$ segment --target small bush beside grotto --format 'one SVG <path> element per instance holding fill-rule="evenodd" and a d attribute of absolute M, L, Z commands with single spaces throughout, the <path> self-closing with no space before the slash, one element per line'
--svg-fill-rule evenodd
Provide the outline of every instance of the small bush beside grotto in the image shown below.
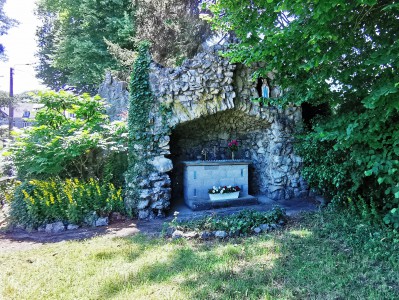
<path fill-rule="evenodd" d="M 126 127 L 123 122 L 110 122 L 108 117 L 105 113 L 105 102 L 98 96 L 92 97 L 88 94 L 76 95 L 63 91 L 57 92 L 50 91 L 37 94 L 37 101 L 44 106 L 37 113 L 34 121 L 34 125 L 16 136 L 15 140 L 6 153 L 13 161 L 15 165 L 17 178 L 20 182 L 16 187 L 13 196 L 8 197 L 11 207 L 11 218 L 15 223 L 32 228 L 36 228 L 47 223 L 60 221 L 71 224 L 94 223 L 87 221 L 88 216 L 106 217 L 112 212 L 124 212 L 123 196 L 122 191 L 124 181 L 123 174 L 127 167 L 127 159 L 126 142 L 127 138 Z"/>

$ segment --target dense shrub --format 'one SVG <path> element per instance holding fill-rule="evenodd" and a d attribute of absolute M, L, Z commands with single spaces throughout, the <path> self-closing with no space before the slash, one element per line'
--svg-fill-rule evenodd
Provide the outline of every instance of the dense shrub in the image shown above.
<path fill-rule="evenodd" d="M 399 168 L 399 151 L 398 144 L 399 130 L 396 123 L 399 118 L 398 108 L 394 105 L 382 105 L 360 109 L 356 112 L 349 112 L 344 108 L 339 108 L 331 117 L 315 122 L 312 131 L 301 136 L 300 141 L 296 145 L 296 151 L 304 158 L 303 171 L 303 177 L 320 192 L 340 204 L 346 205 L 349 199 L 353 201 L 361 201 L 360 206 L 364 203 L 371 207 L 371 202 L 375 202 L 375 208 L 384 216 L 384 221 L 395 228 L 399 228 L 399 185 L 397 175 Z"/>
<path fill-rule="evenodd" d="M 38 102 L 44 105 L 36 114 L 33 127 L 27 129 L 16 137 L 16 142 L 12 145 L 9 153 L 14 160 L 17 171 L 17 175 L 21 180 L 32 179 L 47 179 L 52 177 L 88 179 L 95 178 L 102 180 L 106 177 L 117 184 L 121 184 L 123 173 L 127 166 L 126 139 L 126 125 L 122 122 L 109 123 L 109 117 L 105 113 L 105 103 L 99 96 L 91 97 L 87 94 L 77 96 L 63 91 L 58 93 L 50 91 L 38 94 Z"/>
<path fill-rule="evenodd" d="M 14 191 L 20 184 L 21 183 L 13 178 L 3 178 L 0 182 L 0 208 L 4 205 L 10 203 L 12 200 L 14 196 Z"/>
<path fill-rule="evenodd" d="M 62 221 L 74 224 L 82 224 L 85 218 L 94 212 L 99 216 L 106 216 L 111 212 L 124 212 L 124 207 L 121 188 L 117 188 L 111 183 L 103 183 L 91 178 L 87 181 L 81 181 L 75 178 L 66 180 L 52 179 L 45 181 L 38 180 L 24 181 L 16 190 L 14 199 L 11 203 L 11 216 L 14 222 L 20 224 L 34 228 L 44 224 L 56 221 Z"/>

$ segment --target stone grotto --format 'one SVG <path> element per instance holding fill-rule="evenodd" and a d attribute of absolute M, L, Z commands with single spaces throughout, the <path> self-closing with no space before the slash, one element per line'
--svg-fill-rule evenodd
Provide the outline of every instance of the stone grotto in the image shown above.
<path fill-rule="evenodd" d="M 276 107 L 263 107 L 251 99 L 261 97 L 259 82 L 251 78 L 252 70 L 240 64 L 231 64 L 227 58 L 220 57 L 220 52 L 224 50 L 224 46 L 218 45 L 210 47 L 204 47 L 194 58 L 184 61 L 181 66 L 167 69 L 152 62 L 150 70 L 150 86 L 155 99 L 149 118 L 152 128 L 153 143 L 150 150 L 146 155 L 150 157 L 149 163 L 154 166 L 154 171 L 137 183 L 140 187 L 140 198 L 137 206 L 140 218 L 149 218 L 165 215 L 170 208 L 171 201 L 183 198 L 184 182 L 183 183 L 184 161 L 209 160 L 231 160 L 231 154 L 227 146 L 231 140 L 237 139 L 240 145 L 236 155 L 237 160 L 250 160 L 248 171 L 248 192 L 252 195 L 262 195 L 273 200 L 284 200 L 307 196 L 309 191 L 307 184 L 300 176 L 301 158 L 294 154 L 293 146 L 295 130 L 302 125 L 302 113 L 300 107 L 291 106 L 284 109 Z M 108 74 L 98 93 L 110 103 L 109 113 L 112 119 L 118 119 L 120 115 L 127 111 L 128 101 L 127 83 L 116 80 Z M 281 92 L 277 86 L 273 86 L 273 74 L 268 74 L 267 81 L 270 85 L 270 98 L 279 96 Z M 166 108 L 169 112 L 167 119 L 161 114 Z"/>

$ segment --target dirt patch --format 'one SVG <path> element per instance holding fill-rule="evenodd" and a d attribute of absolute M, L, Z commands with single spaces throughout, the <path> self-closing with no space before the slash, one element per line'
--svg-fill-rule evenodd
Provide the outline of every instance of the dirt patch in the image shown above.
<path fill-rule="evenodd" d="M 165 220 L 140 221 L 134 220 L 124 221 L 116 222 L 108 226 L 98 227 L 93 228 L 89 227 L 76 229 L 53 234 L 44 232 L 30 232 L 20 229 L 16 229 L 6 232 L 0 232 L 0 253 L 12 251 L 27 250 L 37 248 L 44 244 L 57 243 L 67 241 L 88 239 L 98 236 L 121 237 L 127 237 L 141 232 L 142 233 L 153 235 L 159 235 L 162 231 L 162 226 Z"/>

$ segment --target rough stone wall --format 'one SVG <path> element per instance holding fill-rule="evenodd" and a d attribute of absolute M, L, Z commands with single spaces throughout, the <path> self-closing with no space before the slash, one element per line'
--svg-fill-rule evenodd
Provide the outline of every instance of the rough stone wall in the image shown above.
<path fill-rule="evenodd" d="M 169 125 L 172 127 L 178 124 L 197 119 L 201 117 L 225 110 L 234 108 L 234 101 L 236 94 L 232 84 L 236 65 L 230 64 L 228 60 L 219 56 L 218 53 L 223 50 L 223 46 L 215 46 L 197 54 L 193 59 L 186 60 L 179 68 L 164 68 L 158 65 L 153 64 L 150 77 L 150 82 L 154 93 L 161 105 L 172 108 L 173 112 L 172 118 L 169 121 Z"/>
<path fill-rule="evenodd" d="M 119 81 L 113 78 L 110 73 L 107 73 L 104 82 L 100 86 L 98 92 L 101 97 L 107 100 L 108 104 L 107 113 L 112 121 L 119 120 L 123 118 L 123 114 L 127 113 L 128 109 L 128 104 L 129 94 L 127 88 L 128 84 L 123 81 Z"/>
<path fill-rule="evenodd" d="M 253 160 L 252 170 L 250 174 L 251 192 L 264 194 L 275 200 L 287 199 L 306 195 L 308 186 L 300 177 L 301 159 L 293 153 L 293 133 L 301 121 L 301 110 L 297 107 L 290 107 L 283 109 L 272 107 L 261 107 L 250 100 L 259 96 L 256 85 L 251 79 L 252 70 L 240 65 L 230 64 L 228 60 L 219 56 L 218 53 L 223 50 L 222 45 L 204 49 L 192 59 L 185 61 L 179 68 L 165 68 L 155 64 L 151 64 L 150 77 L 151 88 L 155 96 L 155 101 L 149 119 L 153 126 L 153 145 L 147 150 L 152 158 L 149 162 L 157 171 L 138 183 L 142 189 L 139 211 L 141 218 L 160 216 L 170 207 L 171 187 L 173 180 L 173 196 L 178 197 L 181 193 L 181 170 L 178 162 L 201 158 L 201 152 L 204 147 L 208 150 L 208 159 L 219 159 L 228 158 L 227 144 L 230 139 L 237 139 L 243 144 L 237 156 Z M 278 96 L 281 92 L 279 88 L 271 85 L 271 96 Z M 272 83 L 273 77 L 271 73 L 267 79 Z"/>

